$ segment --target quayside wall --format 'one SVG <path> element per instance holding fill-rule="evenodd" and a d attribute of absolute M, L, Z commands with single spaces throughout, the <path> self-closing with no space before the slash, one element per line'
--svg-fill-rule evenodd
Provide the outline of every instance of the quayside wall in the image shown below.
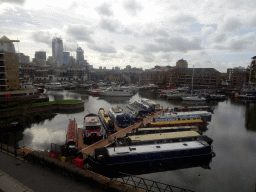
<path fill-rule="evenodd" d="M 70 104 L 62 104 L 58 103 L 46 105 L 40 106 L 36 106 L 22 109 L 16 110 L 4 111 L 0 111 L 0 118 L 6 118 L 14 116 L 24 115 L 26 114 L 42 112 L 42 111 L 57 110 L 63 111 L 70 110 L 72 109 L 75 113 L 78 110 L 83 111 L 84 109 L 84 102 L 80 102 L 82 103 Z M 68 111 L 71 112 L 73 111 Z"/>
<path fill-rule="evenodd" d="M 41 166 L 50 168 L 52 171 L 56 171 L 82 182 L 88 183 L 88 185 L 92 185 L 104 190 L 104 191 L 108 191 L 131 192 L 136 192 L 138 191 L 145 192 L 145 190 L 137 188 L 136 190 L 133 186 L 128 185 L 115 181 L 114 181 L 109 178 L 91 171 L 86 169 L 83 169 L 79 168 L 68 162 L 62 162 L 59 160 L 45 155 L 40 152 L 34 151 L 25 155 L 26 154 L 18 150 L 17 151 L 17 152 L 18 157 L 22 157 L 26 160 L 30 162 L 36 163 L 41 165 Z M 7 151 L 10 153 L 14 154 L 14 147 L 3 144 L 1 144 L 1 150 Z"/>

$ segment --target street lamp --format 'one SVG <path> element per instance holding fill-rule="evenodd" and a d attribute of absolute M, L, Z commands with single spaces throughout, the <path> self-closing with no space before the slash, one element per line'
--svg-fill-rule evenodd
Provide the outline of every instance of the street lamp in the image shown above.
<path fill-rule="evenodd" d="M 14 131 L 15 136 L 14 134 L 15 137 L 14 140 L 15 138 L 14 143 L 14 154 L 16 158 L 17 156 L 17 150 L 16 137 L 16 130 L 14 130 L 15 132 Z M 17 122 L 13 122 L 11 123 L 15 128 L 18 123 L 19 122 Z"/>

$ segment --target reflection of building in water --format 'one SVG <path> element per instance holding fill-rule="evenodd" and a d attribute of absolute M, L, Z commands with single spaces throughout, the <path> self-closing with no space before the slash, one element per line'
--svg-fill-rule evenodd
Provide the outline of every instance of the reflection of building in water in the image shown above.
<path fill-rule="evenodd" d="M 98 98 L 100 100 L 104 100 L 109 103 L 111 104 L 116 103 L 125 103 L 131 99 L 128 97 L 112 97 L 106 96 L 102 96 Z"/>
<path fill-rule="evenodd" d="M 256 131 L 256 108 L 255 103 L 250 103 L 246 105 L 245 121 L 245 125 L 247 130 L 249 130 Z"/>

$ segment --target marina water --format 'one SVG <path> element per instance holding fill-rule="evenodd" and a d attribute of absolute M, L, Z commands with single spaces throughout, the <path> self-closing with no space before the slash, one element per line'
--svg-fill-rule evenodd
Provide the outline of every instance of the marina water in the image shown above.
<path fill-rule="evenodd" d="M 230 98 L 228 100 L 211 102 L 206 104 L 215 108 L 212 120 L 207 127 L 208 129 L 204 134 L 213 139 L 213 150 L 216 155 L 208 166 L 198 166 L 194 167 L 182 166 L 175 170 L 162 167 L 151 173 L 146 173 L 142 170 L 139 176 L 148 179 L 164 183 L 197 191 L 253 191 L 256 180 L 256 126 L 255 122 L 256 116 L 256 109 L 255 104 L 249 104 Z M 68 114 L 59 114 L 51 120 L 46 120 L 38 124 L 34 124 L 27 128 L 15 132 L 9 131 L 2 133 L 1 137 L 6 139 L 10 144 L 14 144 L 15 136 L 20 147 L 29 146 L 37 150 L 49 150 L 51 143 L 62 145 L 65 141 L 69 119 L 76 119 L 79 127 L 82 127 L 83 117 L 89 112 L 98 113 L 99 108 L 104 108 L 107 112 L 110 107 L 128 103 L 133 102 L 142 98 L 149 98 L 160 104 L 164 109 L 168 107 L 173 108 L 177 106 L 189 105 L 180 101 L 171 101 L 157 98 L 149 92 L 138 93 L 131 97 L 94 97 L 89 95 L 67 91 L 49 91 L 48 94 L 50 101 L 68 99 L 84 100 L 85 111 L 83 112 Z"/>

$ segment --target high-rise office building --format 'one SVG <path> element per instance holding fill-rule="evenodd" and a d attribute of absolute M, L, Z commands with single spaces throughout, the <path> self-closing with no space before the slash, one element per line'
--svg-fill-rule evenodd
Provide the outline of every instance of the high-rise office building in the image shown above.
<path fill-rule="evenodd" d="M 36 51 L 35 54 L 35 59 L 39 59 L 46 60 L 46 52 L 42 51 Z"/>
<path fill-rule="evenodd" d="M 57 63 L 57 66 L 61 66 L 63 63 L 63 42 L 61 38 L 55 37 L 52 40 L 52 55 L 54 59 Z"/>
<path fill-rule="evenodd" d="M 84 61 L 84 52 L 81 47 L 78 47 L 76 51 L 76 63 L 79 64 L 80 64 L 81 61 Z"/>
<path fill-rule="evenodd" d="M 66 66 L 70 65 L 70 53 L 68 52 L 63 52 L 63 64 L 68 65 Z"/>

